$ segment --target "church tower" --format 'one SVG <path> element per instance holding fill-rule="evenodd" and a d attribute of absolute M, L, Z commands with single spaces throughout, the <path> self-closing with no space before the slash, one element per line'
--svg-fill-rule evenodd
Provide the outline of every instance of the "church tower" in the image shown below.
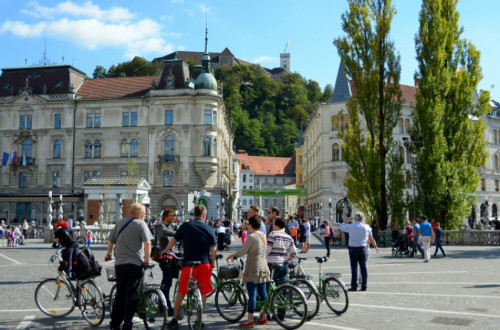
<path fill-rule="evenodd" d="M 288 72 L 292 72 L 290 70 L 290 53 L 280 53 L 280 67 L 286 71 Z"/>

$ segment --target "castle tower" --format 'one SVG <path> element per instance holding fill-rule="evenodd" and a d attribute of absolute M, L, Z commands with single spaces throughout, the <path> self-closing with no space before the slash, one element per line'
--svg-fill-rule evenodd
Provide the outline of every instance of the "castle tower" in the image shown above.
<path fill-rule="evenodd" d="M 280 53 L 280 67 L 285 70 L 285 71 L 290 72 L 290 53 Z"/>

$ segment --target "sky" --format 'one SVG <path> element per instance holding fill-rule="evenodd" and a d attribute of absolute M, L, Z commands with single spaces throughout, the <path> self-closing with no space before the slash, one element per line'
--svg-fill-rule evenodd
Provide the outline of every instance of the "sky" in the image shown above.
<path fill-rule="evenodd" d="M 332 40 L 344 34 L 341 27 L 341 16 L 347 9 L 347 0 L 314 0 L 310 1 L 288 0 L 254 0 L 250 1 L 220 0 L 202 2 L 187 0 L 95 0 L 91 1 L 59 0 L 28 1 L 0 0 L 0 68 L 7 68 L 41 64 L 44 57 L 52 64 L 69 64 L 91 76 L 97 64 L 109 69 L 111 65 L 131 60 L 135 55 L 151 60 L 178 50 L 204 51 L 205 21 L 208 16 L 208 47 L 210 52 L 220 52 L 227 47 L 236 57 L 270 68 L 279 67 L 279 54 L 285 50 L 291 54 L 290 66 L 292 71 L 318 82 L 322 88 L 328 84 L 334 85 L 340 60 Z M 498 16 L 500 12 L 500 0 L 460 0 L 458 6 L 461 24 L 464 28 L 463 37 L 469 40 L 480 50 L 483 77 L 478 89 L 489 90 L 493 99 L 500 100 L 500 66 L 498 62 L 500 51 Z M 414 38 L 418 30 L 418 18 L 421 0 L 392 0 L 398 12 L 392 21 L 391 36 L 401 57 L 402 75 L 401 84 L 413 85 L 413 77 L 417 67 Z"/>

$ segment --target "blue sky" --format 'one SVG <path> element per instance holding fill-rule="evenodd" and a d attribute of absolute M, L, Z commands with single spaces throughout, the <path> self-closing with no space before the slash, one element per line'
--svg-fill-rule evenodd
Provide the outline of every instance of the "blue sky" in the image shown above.
<path fill-rule="evenodd" d="M 177 50 L 203 51 L 204 44 L 205 14 L 208 13 L 209 40 L 209 51 L 221 52 L 227 46 L 236 57 L 270 68 L 279 66 L 279 55 L 289 41 L 288 50 L 291 54 L 291 69 L 307 78 L 318 81 L 323 88 L 327 83 L 334 84 L 340 57 L 332 43 L 333 39 L 343 34 L 340 15 L 347 9 L 347 0 L 323 0 L 301 1 L 295 0 L 211 1 L 203 2 L 187 0 L 114 0 L 100 1 L 52 0 L 26 1 L 0 0 L 0 68 L 17 67 L 35 64 L 40 62 L 46 45 L 48 59 L 53 63 L 61 63 L 70 64 L 91 76 L 97 64 L 105 67 L 129 60 L 137 55 L 150 60 Z M 481 62 L 484 77 L 478 88 L 490 90 L 493 99 L 500 100 L 500 66 L 498 60 L 500 52 L 498 16 L 500 12 L 500 0 L 460 0 L 458 7 L 461 14 L 460 23 L 465 29 L 463 36 L 473 42 L 482 53 Z M 413 75 L 416 69 L 414 37 L 418 29 L 418 16 L 421 0 L 393 0 L 398 12 L 393 21 L 391 35 L 401 56 L 402 74 L 402 83 L 413 85 Z"/>

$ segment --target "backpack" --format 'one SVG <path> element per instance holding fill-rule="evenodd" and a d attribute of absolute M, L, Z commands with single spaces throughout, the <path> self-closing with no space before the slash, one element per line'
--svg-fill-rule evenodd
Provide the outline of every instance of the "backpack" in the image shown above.
<path fill-rule="evenodd" d="M 84 248 L 78 253 L 77 260 L 73 262 L 72 272 L 75 278 L 80 280 L 84 280 L 92 277 L 96 277 L 101 275 L 102 267 L 96 260 L 94 255 L 89 248 Z"/>

